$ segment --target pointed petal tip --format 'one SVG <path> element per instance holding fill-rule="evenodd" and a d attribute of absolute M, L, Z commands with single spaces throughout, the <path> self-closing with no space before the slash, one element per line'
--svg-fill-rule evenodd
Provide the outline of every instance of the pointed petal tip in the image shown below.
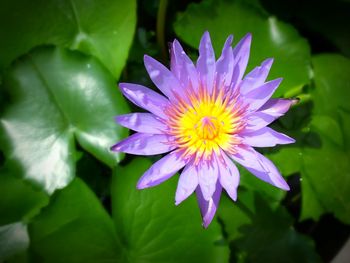
<path fill-rule="evenodd" d="M 120 148 L 118 144 L 111 146 L 110 149 L 111 151 L 116 152 L 120 152 L 121 149 Z"/>
<path fill-rule="evenodd" d="M 281 134 L 284 135 L 283 138 L 283 143 L 280 144 L 291 144 L 296 142 L 297 141 L 293 138 L 288 136 L 289 135 Z"/>
<path fill-rule="evenodd" d="M 279 85 L 283 80 L 283 78 L 281 77 L 274 80 L 279 83 L 277 84 Z"/>
<path fill-rule="evenodd" d="M 281 189 L 285 190 L 286 191 L 290 191 L 290 189 L 289 185 L 285 182 L 285 183 L 282 187 L 281 185 Z"/>
<path fill-rule="evenodd" d="M 296 97 L 298 98 L 291 99 L 292 103 L 291 101 L 291 105 L 295 105 L 300 102 L 300 98 Z"/>
<path fill-rule="evenodd" d="M 207 220 L 209 219 L 203 219 L 202 224 L 203 228 L 206 229 L 207 229 L 212 221 L 212 219 Z"/>
<path fill-rule="evenodd" d="M 150 55 L 144 54 L 144 58 L 143 56 L 144 61 L 150 59 L 152 57 L 148 56 Z"/>
<path fill-rule="evenodd" d="M 230 34 L 227 38 L 225 44 L 229 46 L 231 46 L 233 41 L 233 34 Z"/>
<path fill-rule="evenodd" d="M 122 83 L 118 83 L 118 87 L 123 90 L 126 88 L 127 84 L 128 83 L 120 82 Z"/>
<path fill-rule="evenodd" d="M 289 143 L 295 143 L 297 141 L 293 138 L 289 137 Z"/>
<path fill-rule="evenodd" d="M 208 30 L 205 30 L 202 36 L 202 37 L 207 36 L 205 37 L 210 37 L 210 34 Z"/>
<path fill-rule="evenodd" d="M 149 187 L 142 179 L 141 181 L 142 177 L 138 182 L 136 186 L 136 187 L 138 190 L 142 190 L 148 188 Z"/>
<path fill-rule="evenodd" d="M 266 66 L 269 65 L 267 66 L 271 66 L 273 64 L 274 60 L 274 58 L 266 58 L 268 59 L 264 60 L 262 64 Z"/>
<path fill-rule="evenodd" d="M 251 42 L 252 38 L 252 33 L 248 32 L 243 38 L 245 41 L 246 42 Z"/>
<path fill-rule="evenodd" d="M 275 186 L 281 189 L 286 191 L 290 191 L 290 188 L 288 184 L 282 176 L 280 180 L 277 181 L 279 182 L 275 184 Z"/>
<path fill-rule="evenodd" d="M 117 115 L 119 116 L 114 116 L 114 118 L 115 122 L 119 124 L 120 122 L 121 120 L 122 122 L 123 116 L 121 115 Z"/>

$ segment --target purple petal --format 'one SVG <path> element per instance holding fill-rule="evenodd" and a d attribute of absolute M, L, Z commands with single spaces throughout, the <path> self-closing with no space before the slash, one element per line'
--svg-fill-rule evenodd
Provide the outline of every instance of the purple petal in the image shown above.
<path fill-rule="evenodd" d="M 210 37 L 209 32 L 206 31 L 203 35 L 200 42 L 199 49 L 199 57 L 197 61 L 197 70 L 200 76 L 202 83 L 206 89 L 210 92 L 212 91 L 214 83 L 215 67 L 215 56 Z"/>
<path fill-rule="evenodd" d="M 137 189 L 142 189 L 158 185 L 168 179 L 186 165 L 187 161 L 182 158 L 180 154 L 176 151 L 170 153 L 152 165 L 139 180 L 137 184 Z"/>
<path fill-rule="evenodd" d="M 132 130 L 143 133 L 162 134 L 168 129 L 167 125 L 159 118 L 154 115 L 150 113 L 129 113 L 131 114 L 120 115 L 115 118 L 118 123 L 123 126 Z"/>
<path fill-rule="evenodd" d="M 276 167 L 274 166 L 272 162 L 262 155 L 254 150 L 252 147 L 242 145 L 242 146 L 238 147 L 238 153 L 231 155 L 234 160 L 243 166 L 254 175 L 260 179 L 284 190 L 290 190 L 288 185 L 280 174 Z"/>
<path fill-rule="evenodd" d="M 245 98 L 244 100 L 247 102 L 248 106 L 248 110 L 253 111 L 255 111 L 265 104 L 272 95 L 282 81 L 282 77 L 265 83 L 259 87 L 249 92 L 244 96 Z"/>
<path fill-rule="evenodd" d="M 232 200 L 236 201 L 237 199 L 237 188 L 239 184 L 239 172 L 235 164 L 227 157 L 225 153 L 221 153 L 224 159 L 224 164 L 219 162 L 220 180 L 220 182 L 222 186 L 226 191 Z"/>
<path fill-rule="evenodd" d="M 296 101 L 298 100 L 290 99 L 269 99 L 259 110 L 259 112 L 261 112 L 277 118 L 283 116 L 285 112 L 287 112 L 291 106 L 292 105 L 298 102 Z"/>
<path fill-rule="evenodd" d="M 174 141 L 174 137 L 169 135 L 161 134 L 153 135 L 155 134 L 136 133 L 121 141 L 115 145 L 111 147 L 111 150 L 119 152 L 123 152 L 131 154 L 140 155 L 153 155 L 160 154 L 168 152 L 172 150 L 177 147 L 172 143 Z"/>
<path fill-rule="evenodd" d="M 240 81 L 241 80 L 243 76 L 247 66 L 250 53 L 250 49 L 251 41 L 252 37 L 250 33 L 249 33 L 245 35 L 235 47 L 233 50 L 233 54 L 235 62 L 239 69 L 238 81 Z"/>
<path fill-rule="evenodd" d="M 141 85 L 126 83 L 120 83 L 119 86 L 121 90 L 125 97 L 126 97 L 132 102 L 136 105 L 164 119 L 168 119 L 168 116 L 164 112 L 165 108 L 169 106 L 169 101 L 164 97 L 150 89 L 147 88 Z"/>
<path fill-rule="evenodd" d="M 250 132 L 258 130 L 265 127 L 275 120 L 277 117 L 272 116 L 268 114 L 262 113 L 264 112 L 256 111 L 258 112 L 253 112 L 249 114 L 246 118 L 246 125 L 244 129 L 244 132 Z"/>
<path fill-rule="evenodd" d="M 195 167 L 192 161 L 191 163 L 187 164 L 187 165 L 181 174 L 178 183 L 176 192 L 175 203 L 177 205 L 190 196 L 198 186 L 198 173 L 196 167 L 196 165 Z"/>
<path fill-rule="evenodd" d="M 216 189 L 213 195 L 209 200 L 205 200 L 201 191 L 201 189 L 198 185 L 196 192 L 198 203 L 200 208 L 201 214 L 203 221 L 203 225 L 206 229 L 207 228 L 213 219 L 220 201 L 221 194 L 222 188 L 219 182 L 217 182 L 216 187 Z"/>
<path fill-rule="evenodd" d="M 292 104 L 296 103 L 296 100 L 282 99 L 269 99 L 258 111 L 247 114 L 246 121 L 247 124 L 244 131 L 249 132 L 256 130 L 258 130 L 268 125 L 278 118 L 284 115 L 288 110 Z"/>
<path fill-rule="evenodd" d="M 220 57 L 216 63 L 216 85 L 219 86 L 221 85 L 228 86 L 231 84 L 232 78 L 233 68 L 234 64 L 232 46 L 231 48 L 233 37 L 231 34 L 227 39 L 224 45 L 221 56 Z"/>
<path fill-rule="evenodd" d="M 201 189 L 201 191 L 205 200 L 209 201 L 214 193 L 216 188 L 216 184 L 218 177 L 219 172 L 217 162 L 218 161 L 214 160 L 210 162 L 208 161 L 203 161 L 198 164 L 197 169 L 199 185 Z"/>
<path fill-rule="evenodd" d="M 232 75 L 231 83 L 230 87 L 231 86 L 233 90 L 237 90 L 238 86 L 238 84 L 239 84 L 241 80 L 239 79 L 241 74 L 241 73 L 240 69 L 238 65 L 235 65 L 234 68 Z"/>
<path fill-rule="evenodd" d="M 174 74 L 180 81 L 185 89 L 190 86 L 196 91 L 199 89 L 199 81 L 197 69 L 195 67 L 191 59 L 187 56 L 179 42 L 176 40 L 172 43 L 171 56 L 171 70 Z"/>
<path fill-rule="evenodd" d="M 149 75 L 153 82 L 163 94 L 164 94 L 171 100 L 175 100 L 175 94 L 183 94 L 183 89 L 182 85 L 170 70 L 169 71 L 166 67 L 156 60 L 149 56 L 145 55 L 144 58 L 144 63 Z"/>
<path fill-rule="evenodd" d="M 244 143 L 254 147 L 273 147 L 277 145 L 278 144 L 288 144 L 293 143 L 296 141 L 294 139 L 284 134 L 277 132 L 272 129 L 268 127 L 265 127 L 259 130 L 247 133 L 241 134 Z"/>
<path fill-rule="evenodd" d="M 246 94 L 262 85 L 265 81 L 267 77 L 274 59 L 266 59 L 266 60 L 262 62 L 261 66 L 259 66 L 254 69 L 244 77 L 243 81 L 241 83 L 240 88 L 241 94 Z"/>

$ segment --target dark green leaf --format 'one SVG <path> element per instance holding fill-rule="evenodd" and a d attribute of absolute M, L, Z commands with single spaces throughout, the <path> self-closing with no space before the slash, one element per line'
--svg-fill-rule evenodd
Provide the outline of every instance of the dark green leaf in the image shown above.
<path fill-rule="evenodd" d="M 339 55 L 325 54 L 316 56 L 312 59 L 314 70 L 315 88 L 312 92 L 314 107 L 314 113 L 319 115 L 314 116 L 311 123 L 311 132 L 318 134 L 320 142 L 320 148 L 308 148 L 304 150 L 303 160 L 304 162 L 304 174 L 307 180 L 303 186 L 303 195 L 302 218 L 317 218 L 320 214 L 322 209 L 326 212 L 332 212 L 341 220 L 346 223 L 350 223 L 350 205 L 348 201 L 350 197 L 350 135 L 349 131 L 350 123 L 350 60 Z"/>
<path fill-rule="evenodd" d="M 334 54 L 324 54 L 313 57 L 312 61 L 314 72 L 315 88 L 312 93 L 314 105 L 314 113 L 321 114 L 327 114 L 333 117 L 341 111 L 347 111 L 349 114 L 350 108 L 350 60 L 340 55 Z"/>
<path fill-rule="evenodd" d="M 274 207 L 279 205 L 280 201 L 285 197 L 286 191 L 282 190 L 267 183 L 259 179 L 252 174 L 244 168 L 243 168 L 241 169 L 240 170 L 240 185 L 244 187 L 250 191 L 256 191 L 262 195 L 269 203 L 270 205 Z"/>
<path fill-rule="evenodd" d="M 342 56 L 326 54 L 315 56 L 313 60 L 315 87 L 311 92 L 314 106 L 312 119 L 304 133 L 297 141 L 299 141 L 298 145 L 290 148 L 286 147 L 282 147 L 279 151 L 271 155 L 271 159 L 282 163 L 284 158 L 283 170 L 289 173 L 301 172 L 302 198 L 302 202 L 301 219 L 311 218 L 317 220 L 319 216 L 326 212 L 334 213 L 336 217 L 346 223 L 350 222 L 350 183 L 350 103 L 350 61 Z"/>
<path fill-rule="evenodd" d="M 240 193 L 238 204 L 223 205 L 220 209 L 220 218 L 222 218 L 228 238 L 231 242 L 233 257 L 239 262 L 252 262 L 256 263 L 263 262 L 319 262 L 320 260 L 314 249 L 312 240 L 296 232 L 292 226 L 293 222 L 292 218 L 283 207 L 278 207 L 274 209 L 268 204 L 262 196 L 251 191 Z"/>
<path fill-rule="evenodd" d="M 127 255 L 131 262 L 150 262 L 154 263 L 161 262 L 227 262 L 228 258 L 228 249 L 226 245 L 220 244 L 221 236 L 221 232 L 218 223 L 214 220 L 211 224 L 208 229 L 202 229 L 199 209 L 193 196 L 177 207 L 176 208 L 174 199 L 175 194 L 177 178 L 174 178 L 154 188 L 142 190 L 136 190 L 136 183 L 138 179 L 149 167 L 151 163 L 146 159 L 134 159 L 127 167 L 117 167 L 112 184 L 112 213 L 118 232 L 122 239 Z"/>
<path fill-rule="evenodd" d="M 250 216 L 250 209 L 254 209 L 254 202 L 253 195 L 251 190 L 244 190 L 240 189 L 238 193 L 238 198 L 236 202 L 234 202 L 228 197 L 226 195 L 222 197 L 219 208 L 218 213 L 219 218 L 221 219 L 224 225 L 224 229 L 227 236 L 228 241 L 232 241 L 242 236 L 242 234 L 239 230 L 242 225 L 250 224 L 252 222 L 252 218 Z"/>
<path fill-rule="evenodd" d="M 35 0 L 30 2 L 23 0 L 3 0 L 0 5 L 0 34 L 1 38 L 0 47 L 0 71 L 6 66 L 10 64 L 13 59 L 27 52 L 34 47 L 43 44 L 52 44 L 59 45 L 84 52 L 95 56 L 118 78 L 126 61 L 133 36 L 136 23 L 136 0 L 129 1 L 117 0 L 113 1 L 103 0 Z"/>
<path fill-rule="evenodd" d="M 76 178 L 71 184 L 64 189 L 56 192 L 51 198 L 49 206 L 44 209 L 40 215 L 36 217 L 28 227 L 31 241 L 30 248 L 31 256 L 34 262 L 68 262 L 73 263 L 84 262 L 120 262 L 120 244 L 115 232 L 115 228 L 111 219 L 92 192 L 80 179 Z"/>
<path fill-rule="evenodd" d="M 11 95 L 12 103 L 6 110 L 1 120 L 2 140 L 4 151 L 8 161 L 22 169 L 23 176 L 40 184 L 47 191 L 51 193 L 54 189 L 64 187 L 74 176 L 76 153 L 74 143 L 75 139 L 87 151 L 111 167 L 120 159 L 122 155 L 109 153 L 109 148 L 113 143 L 126 135 L 126 130 L 115 124 L 113 120 L 114 116 L 128 111 L 127 105 L 117 89 L 113 78 L 106 69 L 95 60 L 80 53 L 58 48 L 41 48 L 27 55 L 12 67 L 6 75 L 4 81 L 4 86 Z"/>
<path fill-rule="evenodd" d="M 279 96 L 286 93 L 289 90 L 303 86 L 309 82 L 310 60 L 310 51 L 307 41 L 301 37 L 298 33 L 292 26 L 279 21 L 275 17 L 265 15 L 265 12 L 258 9 L 256 4 L 250 5 L 241 1 L 214 1 L 208 0 L 198 4 L 190 4 L 185 12 L 179 15 L 175 25 L 175 31 L 179 37 L 192 47 L 197 48 L 202 34 L 207 30 L 210 32 L 217 57 L 218 57 L 225 39 L 230 34 L 234 34 L 236 42 L 247 33 L 251 32 L 253 36 L 250 60 L 248 66 L 248 70 L 259 65 L 265 59 L 271 57 L 275 59 L 269 78 L 283 77 L 284 79 L 281 85 L 274 95 Z"/>
<path fill-rule="evenodd" d="M 318 218 L 321 206 L 325 212 L 331 212 L 342 221 L 346 223 L 350 223 L 350 204 L 348 201 L 350 198 L 350 165 L 349 152 L 344 151 L 341 147 L 328 138 L 328 134 L 322 132 L 324 118 L 315 118 L 311 124 L 312 131 L 317 131 L 320 137 L 322 146 L 319 148 L 305 148 L 303 155 L 303 168 L 302 172 L 303 176 L 307 178 L 306 184 L 306 188 L 303 188 L 303 199 L 307 198 L 311 196 L 311 201 L 303 201 L 302 212 L 301 218 Z M 318 200 L 319 203 L 316 208 L 310 207 L 315 205 Z"/>
<path fill-rule="evenodd" d="M 48 203 L 48 199 L 47 195 L 32 186 L 29 182 L 25 182 L 20 178 L 9 172 L 2 169 L 0 172 L 0 225 L 8 224 L 23 220 L 26 221 L 27 218 L 33 216 L 37 211 Z"/>

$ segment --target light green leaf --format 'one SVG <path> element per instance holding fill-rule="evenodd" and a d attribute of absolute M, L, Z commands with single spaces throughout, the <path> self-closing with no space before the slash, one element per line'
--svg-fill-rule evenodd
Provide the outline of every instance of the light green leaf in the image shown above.
<path fill-rule="evenodd" d="M 248 71 L 259 65 L 265 59 L 271 57 L 275 59 L 268 79 L 273 79 L 279 77 L 283 77 L 283 81 L 280 87 L 276 90 L 275 96 L 279 96 L 284 94 L 289 90 L 303 86 L 309 83 L 310 61 L 310 49 L 306 40 L 302 38 L 294 28 L 290 25 L 277 20 L 274 16 L 266 16 L 264 11 L 259 9 L 257 4 L 249 4 L 245 2 L 237 0 L 233 1 L 227 1 L 223 0 L 219 1 L 206 0 L 198 4 L 190 4 L 185 12 L 179 15 L 174 25 L 176 34 L 189 45 L 198 49 L 199 40 L 206 29 L 210 32 L 212 40 L 217 57 L 219 57 L 224 41 L 229 34 L 234 34 L 237 43 L 239 39 L 249 32 L 251 32 L 253 37 L 250 58 L 248 66 Z"/>
<path fill-rule="evenodd" d="M 30 247 L 31 259 L 35 262 L 53 262 L 51 263 L 66 262 L 74 263 L 83 262 L 121 262 L 121 249 L 119 240 L 117 238 L 113 222 L 96 197 L 86 185 L 77 177 L 71 184 L 64 189 L 55 192 L 51 199 L 49 206 L 44 209 L 40 215 L 36 217 L 28 227 L 31 242 Z"/>
<path fill-rule="evenodd" d="M 112 184 L 112 213 L 118 234 L 122 239 L 127 257 L 132 263 L 143 262 L 150 262 L 154 263 L 161 262 L 189 262 L 194 263 L 199 262 L 203 263 L 208 262 L 227 262 L 229 252 L 227 246 L 219 243 L 222 239 L 220 228 L 215 219 L 211 224 L 208 229 L 203 229 L 199 211 L 197 204 L 193 196 L 177 207 L 175 205 L 175 194 L 177 177 L 169 180 L 156 187 L 143 190 L 136 190 L 136 183 L 139 177 L 148 169 L 151 164 L 147 159 L 137 158 L 125 167 L 117 167 Z"/>
<path fill-rule="evenodd" d="M 7 108 L 1 120 L 1 126 L 2 142 L 8 163 L 14 164 L 21 169 L 23 176 L 37 183 L 50 193 L 56 189 L 64 187 L 73 177 L 75 173 L 75 140 L 86 150 L 112 168 L 120 159 L 122 155 L 109 153 L 109 148 L 113 143 L 126 135 L 127 131 L 114 123 L 114 116 L 128 111 L 127 105 L 117 89 L 113 78 L 106 69 L 93 58 L 85 56 L 80 53 L 58 48 L 41 48 L 25 56 L 9 70 L 4 79 L 4 86 L 11 96 L 12 104 Z"/>
<path fill-rule="evenodd" d="M 121 71 L 125 64 L 134 33 L 136 22 L 136 0 L 127 1 L 119 0 L 112 1 L 104 0 L 34 0 L 29 2 L 24 0 L 3 0 L 0 5 L 0 71 L 11 63 L 17 57 L 24 54 L 34 47 L 39 45 L 48 44 L 54 44 L 66 47 L 96 56 L 113 74 L 115 78 L 119 78 Z"/>

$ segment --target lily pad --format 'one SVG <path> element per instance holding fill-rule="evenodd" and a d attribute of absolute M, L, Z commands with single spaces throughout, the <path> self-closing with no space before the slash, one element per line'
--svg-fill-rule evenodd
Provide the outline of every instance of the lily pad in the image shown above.
<path fill-rule="evenodd" d="M 48 203 L 48 198 L 46 194 L 38 189 L 35 189 L 30 183 L 25 181 L 14 174 L 14 172 L 6 171 L 2 168 L 0 171 L 0 191 L 1 195 L 0 202 L 0 226 L 21 221 L 25 221 L 29 218 L 36 214 L 40 209 Z"/>
<path fill-rule="evenodd" d="M 54 262 L 52 263 L 65 262 L 75 263 L 82 262 L 126 262 L 121 260 L 121 247 L 114 228 L 113 221 L 101 205 L 96 197 L 93 193 L 79 178 L 75 178 L 73 182 L 64 189 L 56 192 L 51 198 L 50 204 L 38 215 L 28 227 L 31 242 L 29 251 L 31 259 L 35 262 Z"/>
<path fill-rule="evenodd" d="M 232 247 L 236 249 L 236 257 L 246 262 L 252 262 L 256 263 L 263 262 L 279 262 L 283 261 L 294 262 L 321 262 L 320 258 L 315 251 L 313 243 L 311 239 L 297 232 L 292 226 L 293 222 L 292 218 L 282 206 L 272 210 L 266 202 L 258 195 L 254 195 L 252 209 L 249 214 L 251 222 L 240 227 L 240 232 L 241 236 L 232 242 Z"/>
<path fill-rule="evenodd" d="M 141 191 L 136 189 L 136 183 L 140 176 L 150 167 L 151 163 L 149 160 L 139 158 L 134 160 L 125 167 L 117 167 L 115 173 L 112 184 L 112 213 L 118 234 L 121 238 L 127 258 L 132 262 L 151 262 L 155 263 L 166 262 L 187 262 L 191 263 L 202 262 L 227 262 L 229 254 L 228 247 L 222 243 L 221 231 L 218 223 L 214 220 L 206 231 L 201 225 L 201 219 L 198 207 L 194 195 L 177 207 L 175 205 L 175 196 L 177 177 L 171 179 L 154 188 L 146 189 Z"/>
<path fill-rule="evenodd" d="M 274 79 L 279 77 L 283 77 L 283 81 L 274 96 L 280 96 L 293 89 L 297 89 L 309 83 L 310 63 L 310 49 L 307 41 L 301 37 L 295 29 L 290 25 L 280 21 L 274 17 L 270 16 L 255 3 L 250 4 L 239 0 L 231 1 L 221 0 L 219 1 L 207 0 L 197 4 L 191 3 L 185 12 L 178 15 L 177 20 L 174 25 L 175 31 L 179 37 L 193 48 L 197 48 L 201 37 L 204 31 L 208 30 L 210 32 L 214 48 L 218 57 L 224 42 L 228 35 L 234 34 L 237 44 L 239 39 L 249 32 L 252 33 L 252 41 L 251 52 L 247 72 L 255 67 L 260 65 L 263 60 L 270 57 L 274 58 L 274 62 L 268 79 Z"/>
<path fill-rule="evenodd" d="M 84 52 L 96 56 L 113 74 L 115 78 L 119 78 L 121 71 L 125 64 L 134 34 L 136 23 L 136 0 L 127 1 L 119 0 L 112 1 L 106 0 L 34 0 L 29 2 L 24 0 L 3 0 L 0 5 L 0 72 L 14 60 L 14 59 L 24 54 L 34 47 L 45 44 L 53 44 Z"/>
<path fill-rule="evenodd" d="M 76 157 L 75 140 L 87 151 L 106 164 L 113 168 L 122 156 L 109 152 L 109 147 L 116 141 L 126 136 L 127 131 L 114 123 L 114 116 L 127 112 L 128 107 L 115 85 L 114 79 L 110 74 L 96 59 L 84 55 L 80 53 L 59 48 L 48 47 L 38 49 L 25 56 L 14 65 L 5 75 L 3 84 L 12 99 L 12 103 L 5 111 L 1 119 L 1 129 L 3 149 L 8 164 L 20 170 L 24 177 L 37 183 L 49 193 L 68 184 L 75 174 L 75 161 Z"/>
<path fill-rule="evenodd" d="M 282 161 L 287 156 L 289 157 L 284 161 L 285 171 L 301 173 L 302 198 L 301 220 L 311 218 L 316 220 L 323 214 L 328 212 L 333 214 L 339 219 L 345 223 L 350 223 L 350 205 L 348 201 L 350 197 L 350 109 L 349 103 L 350 99 L 350 60 L 339 55 L 331 54 L 323 54 L 314 57 L 312 61 L 313 62 L 315 87 L 311 92 L 313 103 L 313 108 L 311 121 L 299 140 L 299 144 L 291 148 L 283 147 L 277 152 L 271 155 L 272 159 Z"/>

